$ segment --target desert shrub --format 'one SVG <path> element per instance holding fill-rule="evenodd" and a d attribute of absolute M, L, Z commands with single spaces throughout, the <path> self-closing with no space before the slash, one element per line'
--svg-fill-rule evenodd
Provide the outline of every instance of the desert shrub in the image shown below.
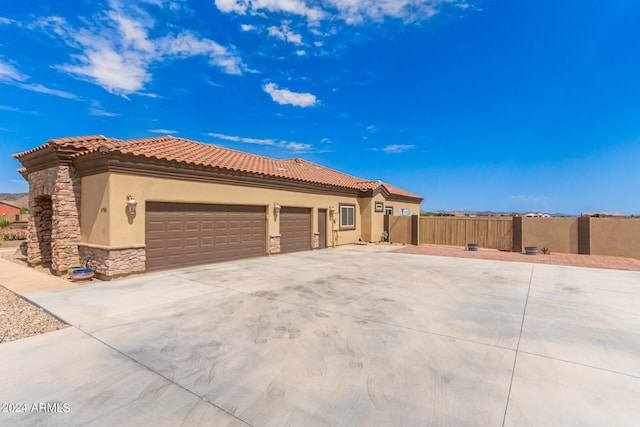
<path fill-rule="evenodd" d="M 0 228 L 4 229 L 5 228 L 12 224 L 12 222 L 7 219 L 7 218 L 3 216 L 4 217 L 0 217 Z"/>
<path fill-rule="evenodd" d="M 7 241 L 19 240 L 23 240 L 27 239 L 28 234 L 27 230 L 23 229 L 5 229 L 0 232 L 0 237 Z"/>

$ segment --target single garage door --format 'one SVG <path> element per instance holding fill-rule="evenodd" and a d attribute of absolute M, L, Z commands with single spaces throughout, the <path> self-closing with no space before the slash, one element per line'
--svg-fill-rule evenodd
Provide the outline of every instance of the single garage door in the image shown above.
<path fill-rule="evenodd" d="M 174 203 L 146 202 L 146 265 L 148 271 L 168 269 L 265 255 L 265 207 Z"/>
<path fill-rule="evenodd" d="M 284 253 L 307 250 L 311 250 L 311 209 L 287 207 L 282 207 L 280 214 L 281 253 Z"/>

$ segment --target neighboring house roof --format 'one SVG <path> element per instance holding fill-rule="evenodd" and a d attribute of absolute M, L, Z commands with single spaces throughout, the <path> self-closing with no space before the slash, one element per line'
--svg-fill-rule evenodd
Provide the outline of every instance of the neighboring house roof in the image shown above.
<path fill-rule="evenodd" d="M 19 160 L 49 147 L 67 152 L 72 160 L 94 152 L 115 152 L 188 164 L 288 179 L 310 183 L 327 185 L 364 191 L 383 189 L 391 195 L 422 200 L 422 197 L 383 182 L 360 179 L 316 164 L 299 158 L 280 160 L 172 136 L 164 136 L 126 140 L 105 137 L 101 135 L 70 137 L 48 140 L 46 144 L 13 156 Z"/>
<path fill-rule="evenodd" d="M 20 208 L 19 207 L 7 202 L 1 201 L 0 200 L 0 204 L 3 205 L 20 210 Z"/>

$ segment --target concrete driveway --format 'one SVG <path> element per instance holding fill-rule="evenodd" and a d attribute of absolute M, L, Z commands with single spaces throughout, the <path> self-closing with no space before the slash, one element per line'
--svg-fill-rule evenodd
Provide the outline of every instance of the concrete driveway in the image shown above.
<path fill-rule="evenodd" d="M 368 246 L 309 252 L 182 269 L 111 282 L 30 294 L 29 298 L 71 324 L 72 328 L 0 345 L 0 403 L 24 403 L 25 412 L 1 411 L 0 425 L 101 425 L 404 426 L 637 425 L 640 413 L 640 273 L 632 272 L 389 253 L 391 247 Z"/>

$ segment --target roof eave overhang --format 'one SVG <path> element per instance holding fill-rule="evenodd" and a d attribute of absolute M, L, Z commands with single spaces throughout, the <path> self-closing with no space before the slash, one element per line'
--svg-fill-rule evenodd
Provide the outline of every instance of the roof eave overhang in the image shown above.
<path fill-rule="evenodd" d="M 24 153 L 13 155 L 25 168 L 24 174 L 21 169 L 19 172 L 24 176 L 27 174 L 36 171 L 41 170 L 60 165 L 68 165 L 72 163 L 71 157 L 76 151 L 67 149 L 63 149 L 59 147 L 48 146 L 44 146 L 41 148 L 31 152 Z"/>
<path fill-rule="evenodd" d="M 112 151 L 108 152 L 94 151 L 74 156 L 73 165 L 81 177 L 105 173 L 117 173 L 142 176 L 203 182 L 266 188 L 309 193 L 337 195 L 351 197 L 358 197 L 360 192 L 356 189 L 302 181 L 284 177 L 276 177 L 267 175 L 192 164 Z"/>
<path fill-rule="evenodd" d="M 409 203 L 413 203 L 420 204 L 425 199 L 421 197 L 412 197 L 408 196 L 391 194 L 387 199 L 389 201 L 393 202 L 393 201 Z"/>

